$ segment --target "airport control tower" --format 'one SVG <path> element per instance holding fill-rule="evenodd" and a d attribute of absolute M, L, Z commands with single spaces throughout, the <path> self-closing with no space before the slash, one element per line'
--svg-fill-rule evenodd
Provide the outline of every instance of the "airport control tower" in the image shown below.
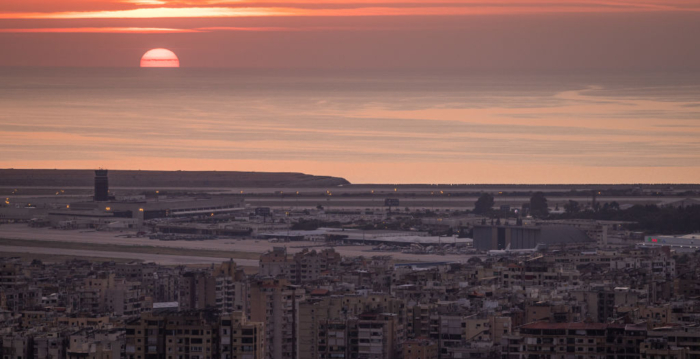
<path fill-rule="evenodd" d="M 102 202 L 110 200 L 109 194 L 108 171 L 101 169 L 95 171 L 94 201 Z"/>

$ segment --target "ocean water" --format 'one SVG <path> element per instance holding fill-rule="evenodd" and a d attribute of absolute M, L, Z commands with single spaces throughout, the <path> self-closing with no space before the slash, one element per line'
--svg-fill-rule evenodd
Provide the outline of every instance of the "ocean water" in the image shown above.
<path fill-rule="evenodd" d="M 341 176 L 355 183 L 546 183 L 697 182 L 700 178 L 700 73 L 539 73 L 316 71 L 196 69 L 83 68 L 0 68 L 0 168 L 79 168 L 286 171 Z"/>

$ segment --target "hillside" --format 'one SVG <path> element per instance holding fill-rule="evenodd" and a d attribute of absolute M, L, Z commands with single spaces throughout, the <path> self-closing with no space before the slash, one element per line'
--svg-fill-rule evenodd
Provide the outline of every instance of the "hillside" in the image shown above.
<path fill-rule="evenodd" d="M 246 172 L 198 171 L 145 171 L 123 170 L 109 170 L 110 187 L 129 187 L 134 188 L 157 187 L 163 188 L 174 187 L 228 188 L 235 187 L 310 187 L 346 185 L 348 181 L 342 178 L 326 176 L 316 176 L 299 173 Z M 86 187 L 93 186 L 94 176 L 94 170 L 80 170 L 0 169 L 0 186 L 73 187 Z"/>

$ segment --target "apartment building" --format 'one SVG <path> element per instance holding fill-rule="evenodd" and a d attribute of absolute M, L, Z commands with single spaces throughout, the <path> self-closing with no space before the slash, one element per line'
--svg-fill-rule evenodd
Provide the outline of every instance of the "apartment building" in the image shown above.
<path fill-rule="evenodd" d="M 511 318 L 492 315 L 479 315 L 465 318 L 463 322 L 465 335 L 464 335 L 465 339 L 472 342 L 491 342 L 500 343 L 503 335 L 507 335 L 512 333 L 512 325 Z"/>
<path fill-rule="evenodd" d="M 211 359 L 217 357 L 219 349 L 217 339 L 218 318 L 215 313 L 208 311 L 179 312 L 168 310 L 144 313 L 138 318 L 126 324 L 125 354 L 127 359 Z"/>
<path fill-rule="evenodd" d="M 241 312 L 234 312 L 220 317 L 219 326 L 219 353 L 221 359 L 265 359 L 265 332 L 264 323 L 248 321 L 245 313 Z"/>
<path fill-rule="evenodd" d="M 259 275 L 266 277 L 276 277 L 289 278 L 291 263 L 288 259 L 286 247 L 274 247 L 271 251 L 264 253 L 260 256 L 259 271 Z"/>
<path fill-rule="evenodd" d="M 104 290 L 105 310 L 117 316 L 132 316 L 139 315 L 142 310 L 146 309 L 144 294 L 141 286 L 141 282 L 137 281 L 130 281 L 124 278 L 115 278 L 109 287 Z"/>
<path fill-rule="evenodd" d="M 410 317 L 408 323 L 407 329 L 416 337 L 428 337 L 431 331 L 430 328 L 430 317 L 431 311 L 436 306 L 427 304 L 419 304 L 414 306 L 410 312 Z"/>
<path fill-rule="evenodd" d="M 62 327 L 69 328 L 76 331 L 87 328 L 98 329 L 102 329 L 107 327 L 110 323 L 109 316 L 85 315 L 75 315 L 71 316 L 62 316 L 55 319 L 56 326 Z"/>
<path fill-rule="evenodd" d="M 211 308 L 215 308 L 219 310 L 223 313 L 231 313 L 235 311 L 247 311 L 247 302 L 248 304 L 246 276 L 242 269 L 237 267 L 235 263 L 231 260 L 214 267 L 211 272 L 207 271 L 196 271 L 183 273 L 179 280 L 178 289 L 179 287 L 179 307 L 184 310 L 194 310 Z"/>
<path fill-rule="evenodd" d="M 248 287 L 246 274 L 241 267 L 240 269 L 232 259 L 219 265 L 214 268 L 212 275 L 215 279 L 215 286 L 214 291 L 215 301 L 215 305 L 221 313 L 248 312 Z"/>
<path fill-rule="evenodd" d="M 609 286 L 605 287 L 596 287 L 585 290 L 574 291 L 570 294 L 581 303 L 586 303 L 586 315 L 589 319 L 601 323 L 605 323 L 618 315 L 616 308 L 620 307 L 635 306 L 639 304 L 640 296 L 638 292 L 631 290 L 627 287 L 614 287 Z"/>
<path fill-rule="evenodd" d="M 103 273 L 96 276 L 83 279 L 82 283 L 76 288 L 76 295 L 73 304 L 74 310 L 78 312 L 97 313 L 108 313 L 119 316 L 131 316 L 138 315 L 145 307 L 145 296 L 140 282 L 117 277 L 115 273 Z"/>
<path fill-rule="evenodd" d="M 338 297 L 330 298 L 309 299 L 299 305 L 299 321 L 298 325 L 299 339 L 299 359 L 348 358 L 349 331 L 348 318 L 354 316 L 346 307 L 342 306 L 342 299 Z"/>
<path fill-rule="evenodd" d="M 571 358 L 586 359 L 630 359 L 639 358 L 639 351 L 640 345 L 646 337 L 646 326 L 641 326 L 593 323 L 548 323 L 540 322 L 523 325 L 520 329 L 520 334 L 523 338 L 522 351 L 522 358 L 531 359 L 539 358 L 556 359 L 567 359 Z"/>
<path fill-rule="evenodd" d="M 187 272 L 182 274 L 179 280 L 178 287 L 179 294 L 178 296 L 180 309 L 185 310 L 197 310 L 216 307 L 216 278 L 212 277 L 208 272 L 201 271 L 195 272 Z"/>
<path fill-rule="evenodd" d="M 466 324 L 463 315 L 435 315 L 431 317 L 431 338 L 437 340 L 441 358 L 452 358 L 454 355 L 454 351 L 461 347 L 465 347 L 466 341 L 466 334 L 465 330 Z"/>
<path fill-rule="evenodd" d="M 298 344 L 297 325 L 299 318 L 298 305 L 305 299 L 305 290 L 300 287 L 290 284 L 288 280 L 267 278 L 251 283 L 249 292 L 250 312 L 250 320 L 258 322 L 263 322 L 265 326 L 265 340 L 268 349 L 266 354 L 269 359 L 297 359 Z"/>
<path fill-rule="evenodd" d="M 328 276 L 331 270 L 337 266 L 341 259 L 340 254 L 331 249 L 325 249 L 320 251 L 305 249 L 291 257 L 288 256 L 285 247 L 274 247 L 272 250 L 262 254 L 260 258 L 259 273 L 262 277 L 284 278 L 288 279 L 292 284 L 300 284 L 317 280 L 324 276 Z"/>
<path fill-rule="evenodd" d="M 437 342 L 430 340 L 426 338 L 416 338 L 404 342 L 402 349 L 402 359 L 439 359 L 439 351 Z"/>
<path fill-rule="evenodd" d="M 31 332 L 17 332 L 1 336 L 2 350 L 3 359 L 29 359 L 33 354 L 33 346 L 35 333 Z"/>
<path fill-rule="evenodd" d="M 305 249 L 294 255 L 290 268 L 290 279 L 293 283 L 298 284 L 317 280 L 325 275 L 329 275 L 329 271 L 340 262 L 341 258 L 340 254 L 331 249 L 325 249 L 319 252 L 312 250 Z"/>
<path fill-rule="evenodd" d="M 406 331 L 406 310 L 403 301 L 384 294 L 370 294 L 366 296 L 354 295 L 336 296 L 308 299 L 299 305 L 299 358 L 354 358 L 363 357 L 359 354 L 375 355 L 371 350 L 378 350 L 381 342 L 382 353 L 391 353 L 397 355 L 384 347 L 397 349 L 399 345 L 405 339 Z M 371 318 L 376 313 L 382 313 L 378 320 L 385 324 L 370 323 L 369 328 L 360 329 L 359 325 L 369 323 L 361 320 Z M 371 326 L 375 326 L 382 330 L 375 330 L 373 334 Z M 392 332 L 384 333 L 385 329 Z"/>
<path fill-rule="evenodd" d="M 391 313 L 364 313 L 359 315 L 357 320 L 351 321 L 351 327 L 357 328 L 350 331 L 350 359 L 391 359 L 400 358 L 402 354 L 402 349 L 401 344 L 405 336 L 404 326 L 399 321 L 399 315 Z"/>
<path fill-rule="evenodd" d="M 690 359 L 700 359 L 700 328 L 695 324 L 686 326 L 670 325 L 649 330 L 648 335 L 649 339 L 664 339 L 669 345 L 688 349 L 687 358 Z"/>
<path fill-rule="evenodd" d="M 126 331 L 122 329 L 101 330 L 87 329 L 82 329 L 69 337 L 68 347 L 66 351 L 66 359 L 117 359 L 121 358 L 125 348 L 123 346 Z"/>
<path fill-rule="evenodd" d="M 574 287 L 580 285 L 580 273 L 574 266 L 563 263 L 549 263 L 543 260 L 534 260 L 520 264 L 510 263 L 504 266 L 499 272 L 501 276 L 501 283 L 504 288 L 512 288 L 513 286 L 526 287 L 532 286 L 551 287 L 557 287 L 565 283 L 569 286 Z"/>
<path fill-rule="evenodd" d="M 63 358 L 66 356 L 65 343 L 68 340 L 66 331 L 58 330 L 57 328 L 53 328 L 53 330 L 37 334 L 34 338 L 33 343 L 33 359 L 46 359 Z"/>
<path fill-rule="evenodd" d="M 674 345 L 670 345 L 668 341 L 660 338 L 651 338 L 646 340 L 641 344 L 640 351 L 640 359 L 687 359 L 689 354 L 689 347 L 679 347 Z"/>

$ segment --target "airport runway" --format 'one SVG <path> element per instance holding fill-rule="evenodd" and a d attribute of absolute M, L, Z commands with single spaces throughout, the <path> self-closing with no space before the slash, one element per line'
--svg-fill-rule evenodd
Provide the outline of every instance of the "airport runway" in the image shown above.
<path fill-rule="evenodd" d="M 322 250 L 327 247 L 317 242 L 301 242 L 272 243 L 265 240 L 243 239 L 222 239 L 199 241 L 162 241 L 145 238 L 127 238 L 118 236 L 131 232 L 103 232 L 80 230 L 62 230 L 42 228 L 32 228 L 24 224 L 11 224 L 0 226 L 0 238 L 73 243 L 106 244 L 124 246 L 133 248 L 141 246 L 174 248 L 196 250 L 235 251 L 260 254 L 270 250 L 274 247 L 287 247 L 288 253 L 292 254 L 302 251 L 305 246 L 316 246 L 312 249 Z M 412 254 L 397 252 L 384 252 L 372 251 L 372 246 L 338 246 L 333 248 L 343 256 L 357 257 L 362 256 L 367 257 L 383 255 L 390 255 L 396 260 L 415 262 L 460 262 L 465 261 L 476 255 L 462 255 Z M 118 254 L 121 252 L 104 252 L 103 253 Z M 217 259 L 220 263 L 224 258 Z M 243 260 L 234 258 L 235 261 Z"/>
<path fill-rule="evenodd" d="M 64 249 L 58 248 L 49 248 L 10 246 L 0 245 L 0 255 L 3 253 L 23 253 L 53 255 L 60 255 L 82 257 L 115 258 L 134 260 L 141 260 L 147 262 L 152 262 L 163 265 L 180 265 L 203 264 L 219 264 L 227 260 L 224 258 L 204 257 L 169 255 L 152 254 L 142 253 L 111 252 L 92 250 Z M 242 259 L 233 259 L 238 265 L 256 267 L 258 266 L 258 260 Z"/>

